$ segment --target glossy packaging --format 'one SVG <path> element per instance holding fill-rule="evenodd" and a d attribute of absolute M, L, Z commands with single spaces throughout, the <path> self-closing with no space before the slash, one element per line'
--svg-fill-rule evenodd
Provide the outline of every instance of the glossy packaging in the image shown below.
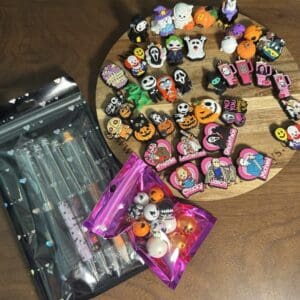
<path fill-rule="evenodd" d="M 88 215 L 107 185 L 119 170 L 120 165 L 110 152 L 99 132 L 97 125 L 75 82 L 65 77 L 59 77 L 37 91 L 28 93 L 23 96 L 9 100 L 1 109 L 2 115 L 0 130 L 0 191 L 4 206 L 13 224 L 18 242 L 22 248 L 28 261 L 28 270 L 37 286 L 42 299 L 85 299 L 93 297 L 145 268 L 131 246 L 128 236 L 124 234 L 107 241 L 88 231 L 82 226 L 82 222 Z"/>
<path fill-rule="evenodd" d="M 149 267 L 165 284 L 171 288 L 176 287 L 188 263 L 204 240 L 214 224 L 216 220 L 210 213 L 196 206 L 180 203 L 180 199 L 174 197 L 168 187 L 153 170 L 153 169 L 145 164 L 136 154 L 132 154 L 114 179 L 110 182 L 101 198 L 89 216 L 84 223 L 87 228 L 94 233 L 102 236 L 106 238 L 110 238 L 124 232 L 128 233 L 133 247 L 138 254 L 146 263 Z M 176 230 L 167 235 L 165 231 L 155 232 L 144 237 L 139 237 L 134 234 L 132 224 L 128 212 L 134 203 L 133 201 L 136 195 L 140 192 L 150 193 L 151 189 L 159 187 L 164 195 L 164 201 L 168 201 L 172 217 L 176 217 Z M 158 258 L 158 251 L 165 251 L 167 253 Z M 161 210 L 157 220 L 164 220 L 162 216 Z M 161 242 L 168 244 L 162 248 Z M 152 201 L 151 207 L 157 203 Z M 144 212 L 144 217 L 149 220 L 145 214 L 145 207 Z M 138 235 L 142 235 L 141 230 Z M 156 236 L 159 232 L 159 238 Z"/>

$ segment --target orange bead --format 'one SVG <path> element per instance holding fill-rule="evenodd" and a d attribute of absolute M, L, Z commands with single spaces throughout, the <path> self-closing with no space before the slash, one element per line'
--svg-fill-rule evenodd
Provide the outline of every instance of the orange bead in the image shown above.
<path fill-rule="evenodd" d="M 192 217 L 184 215 L 181 215 L 177 220 L 177 227 L 179 230 L 181 232 L 185 234 L 190 234 L 195 232 L 197 228 L 198 225 L 196 219 Z"/>
<path fill-rule="evenodd" d="M 141 221 L 137 221 L 133 222 L 132 227 L 133 232 L 135 236 L 139 237 L 143 237 L 147 235 L 150 231 L 150 224 L 143 220 L 139 220 Z"/>
<path fill-rule="evenodd" d="M 163 190 L 159 187 L 157 186 L 155 186 L 151 188 L 149 193 L 151 201 L 155 203 L 161 202 L 164 198 L 164 194 Z"/>
<path fill-rule="evenodd" d="M 255 56 L 256 50 L 256 46 L 253 41 L 247 40 L 243 40 L 245 41 L 240 42 L 237 48 L 237 52 L 238 56 L 239 56 L 244 59 L 250 59 Z"/>
<path fill-rule="evenodd" d="M 173 250 L 174 249 L 178 248 L 180 251 L 184 249 L 186 247 L 187 243 L 187 237 L 185 235 L 178 232 L 174 232 L 176 233 L 172 233 L 169 237 Z"/>

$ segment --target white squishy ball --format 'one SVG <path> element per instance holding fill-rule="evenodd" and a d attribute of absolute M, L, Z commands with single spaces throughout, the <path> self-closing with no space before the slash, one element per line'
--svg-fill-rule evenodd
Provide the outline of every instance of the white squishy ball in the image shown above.
<path fill-rule="evenodd" d="M 236 49 L 238 45 L 236 39 L 234 37 L 230 36 L 225 36 L 221 43 L 221 47 L 220 50 L 228 54 L 232 54 Z"/>
<path fill-rule="evenodd" d="M 166 242 L 157 237 L 151 237 L 147 242 L 146 246 L 148 254 L 152 257 L 156 258 L 160 258 L 164 256 L 167 252 L 168 250 L 168 246 Z"/>
<path fill-rule="evenodd" d="M 149 197 L 146 193 L 142 192 L 139 192 L 134 198 L 133 202 L 137 204 L 139 204 L 143 206 L 147 205 L 149 202 Z"/>
<path fill-rule="evenodd" d="M 144 216 L 146 220 L 151 222 L 157 219 L 158 219 L 159 215 L 159 211 L 157 205 L 150 203 L 152 204 L 147 204 L 144 208 Z"/>
<path fill-rule="evenodd" d="M 176 218 L 172 216 L 165 219 L 164 218 L 164 222 L 166 226 L 166 234 L 168 234 L 174 231 L 175 231 L 175 230 L 177 226 Z"/>

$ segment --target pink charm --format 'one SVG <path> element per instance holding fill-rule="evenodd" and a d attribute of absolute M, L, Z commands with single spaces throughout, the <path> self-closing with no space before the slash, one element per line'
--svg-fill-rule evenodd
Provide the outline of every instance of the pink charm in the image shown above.
<path fill-rule="evenodd" d="M 222 76 L 226 81 L 229 87 L 233 87 L 237 85 L 238 83 L 238 79 L 236 75 L 237 71 L 236 67 L 232 64 L 231 64 L 224 62 L 219 62 L 217 65 L 217 67 Z"/>
<path fill-rule="evenodd" d="M 153 142 L 150 143 L 146 148 L 144 155 L 144 160 L 150 165 L 155 166 L 155 167 L 157 171 L 161 171 L 177 163 L 176 157 L 172 157 L 172 147 L 170 143 L 166 140 L 162 139 L 158 139 L 157 141 Z"/>
<path fill-rule="evenodd" d="M 204 137 L 202 142 L 205 149 L 212 152 L 215 151 L 222 150 L 224 155 L 229 156 L 232 154 L 233 148 L 236 140 L 237 134 L 238 133 L 237 129 L 227 126 L 223 126 L 216 123 L 210 123 L 205 126 L 204 131 Z"/>
<path fill-rule="evenodd" d="M 196 166 L 192 163 L 187 163 L 185 164 L 180 166 L 171 174 L 170 178 L 170 182 L 174 188 L 180 190 L 183 195 L 187 198 L 194 194 L 198 192 L 203 192 L 204 190 L 204 186 L 202 182 L 199 183 L 199 172 Z"/>
<path fill-rule="evenodd" d="M 205 183 L 211 186 L 224 189 L 227 189 L 230 184 L 236 181 L 236 170 L 232 163 L 231 159 L 226 157 L 215 158 L 207 157 L 202 160 L 201 165 L 201 169 L 205 177 Z"/>
<path fill-rule="evenodd" d="M 237 169 L 239 176 L 243 179 L 248 180 L 252 180 L 256 178 L 259 178 L 263 180 L 266 180 L 269 174 L 270 169 L 272 164 L 272 159 L 269 157 L 265 156 L 262 154 L 251 148 L 244 148 L 240 153 L 238 160 L 237 159 L 238 169 Z"/>
<path fill-rule="evenodd" d="M 180 131 L 182 135 L 180 140 L 177 145 L 177 150 L 180 155 L 179 156 L 179 160 L 180 162 L 184 162 L 192 160 L 206 156 L 206 151 L 203 150 L 199 140 L 191 133 L 186 133 L 188 132 L 182 130 Z"/>
<path fill-rule="evenodd" d="M 271 80 L 269 78 L 272 74 L 272 67 L 265 62 L 261 61 L 257 61 L 259 62 L 256 62 L 255 75 L 256 73 L 257 86 L 262 87 L 270 87 L 272 84 Z"/>
<path fill-rule="evenodd" d="M 247 60 L 241 59 L 242 60 L 237 60 L 235 63 L 239 76 L 243 85 L 247 85 L 252 84 L 252 73 L 254 70 L 253 64 L 252 64 L 251 60 Z"/>
<path fill-rule="evenodd" d="M 289 88 L 291 84 L 291 80 L 289 76 L 282 73 L 280 73 L 276 72 L 273 76 L 274 81 L 276 85 L 278 92 L 278 96 L 280 100 L 285 99 L 291 96 Z"/>

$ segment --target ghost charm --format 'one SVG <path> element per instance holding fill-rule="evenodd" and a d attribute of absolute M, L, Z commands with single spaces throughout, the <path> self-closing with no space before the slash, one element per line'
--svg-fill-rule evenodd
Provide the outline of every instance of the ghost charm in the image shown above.
<path fill-rule="evenodd" d="M 185 36 L 184 39 L 187 45 L 188 49 L 187 57 L 192 60 L 200 60 L 204 58 L 206 54 L 204 50 L 205 41 L 208 39 L 204 36 L 191 38 L 189 36 Z"/>
<path fill-rule="evenodd" d="M 167 52 L 166 48 L 162 47 L 160 44 L 156 44 L 152 43 L 150 44 L 149 44 L 146 51 L 145 50 L 146 59 L 147 63 L 153 68 L 161 68 L 163 65 L 166 59 Z"/>
<path fill-rule="evenodd" d="M 192 86 L 192 83 L 188 75 L 184 70 L 180 68 L 176 68 L 173 73 L 173 78 L 177 89 L 180 94 L 183 95 L 191 90 Z"/>
<path fill-rule="evenodd" d="M 173 16 L 175 28 L 178 29 L 191 30 L 194 28 L 195 24 L 192 15 L 193 5 L 189 5 L 181 2 L 176 4 L 173 9 Z"/>

